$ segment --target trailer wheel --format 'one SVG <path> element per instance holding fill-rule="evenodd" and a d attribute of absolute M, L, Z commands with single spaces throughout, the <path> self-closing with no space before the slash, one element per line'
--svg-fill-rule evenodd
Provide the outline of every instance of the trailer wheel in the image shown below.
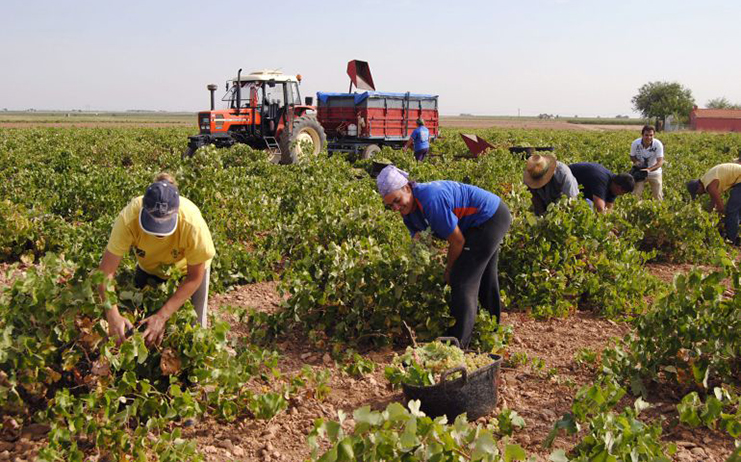
<path fill-rule="evenodd" d="M 381 151 L 381 149 L 378 145 L 374 144 L 370 144 L 364 148 L 361 155 L 361 159 L 370 159 L 376 155 L 377 153 Z"/>
<path fill-rule="evenodd" d="M 284 130 L 279 138 L 279 143 L 281 151 L 281 164 L 292 164 L 313 159 L 317 157 L 322 149 L 326 147 L 326 136 L 323 128 L 315 118 L 311 116 L 305 115 L 294 120 L 290 136 L 287 130 Z"/>

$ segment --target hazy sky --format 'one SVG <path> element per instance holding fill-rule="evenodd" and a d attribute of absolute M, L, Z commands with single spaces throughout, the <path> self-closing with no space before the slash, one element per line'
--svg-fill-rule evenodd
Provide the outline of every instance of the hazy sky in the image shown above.
<path fill-rule="evenodd" d="M 237 69 L 279 68 L 287 73 L 304 75 L 301 91 L 305 97 L 320 91 L 347 91 L 346 62 L 353 58 L 369 61 L 377 90 L 439 94 L 440 113 L 453 114 L 536 115 L 540 113 L 587 116 L 633 114 L 630 101 L 641 85 L 650 81 L 677 81 L 691 89 L 700 107 L 712 98 L 722 96 L 741 104 L 741 1 L 590 1 L 586 0 L 424 1 L 401 0 L 306 1 L 74 0 L 1 0 L 0 108 L 198 111 L 208 108 L 207 83 L 217 83 L 219 98 L 224 92 L 224 81 L 236 75 Z"/>

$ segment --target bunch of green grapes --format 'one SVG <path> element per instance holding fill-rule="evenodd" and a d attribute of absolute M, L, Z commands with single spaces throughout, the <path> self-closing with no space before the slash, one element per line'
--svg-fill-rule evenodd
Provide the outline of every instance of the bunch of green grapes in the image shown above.
<path fill-rule="evenodd" d="M 407 347 L 405 353 L 394 358 L 391 366 L 386 368 L 385 375 L 392 384 L 397 385 L 402 382 L 407 384 L 421 386 L 430 386 L 438 382 L 442 373 L 450 369 L 463 366 L 470 372 L 490 364 L 493 360 L 488 355 L 484 354 L 467 353 L 455 346 L 443 343 L 438 340 L 415 348 Z"/>

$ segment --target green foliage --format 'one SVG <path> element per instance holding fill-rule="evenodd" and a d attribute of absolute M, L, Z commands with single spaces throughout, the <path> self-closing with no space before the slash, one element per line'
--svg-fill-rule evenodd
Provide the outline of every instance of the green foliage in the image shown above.
<path fill-rule="evenodd" d="M 507 346 L 511 341 L 513 336 L 513 327 L 510 325 L 497 324 L 496 317 L 491 316 L 486 310 L 479 310 L 473 332 L 472 336 L 472 340 L 469 346 L 472 350 L 488 353 L 497 354 L 502 354 Z"/>
<path fill-rule="evenodd" d="M 370 359 L 365 358 L 356 352 L 352 352 L 348 354 L 344 363 L 342 366 L 342 370 L 346 373 L 357 378 L 361 378 L 370 373 L 375 372 L 376 364 Z"/>
<path fill-rule="evenodd" d="M 626 391 L 610 381 L 603 381 L 594 385 L 582 387 L 576 395 L 571 411 L 558 421 L 544 443 L 546 447 L 550 447 L 558 432 L 562 430 L 571 435 L 577 433 L 586 425 L 586 433 L 565 459 L 559 460 L 585 461 L 600 460 L 617 462 L 623 460 L 646 461 L 670 461 L 666 454 L 672 455 L 676 449 L 673 445 L 665 446 L 660 439 L 662 431 L 660 423 L 646 424 L 637 418 L 640 412 L 649 406 L 641 399 L 636 400 L 633 408 L 626 407 L 619 415 L 611 411 L 624 395 Z"/>
<path fill-rule="evenodd" d="M 49 422 L 52 427 L 47 448 L 39 456 L 48 459 L 82 459 L 83 448 L 96 448 L 116 458 L 129 453 L 142 460 L 151 452 L 157 452 L 160 458 L 171 460 L 194 459 L 194 445 L 181 439 L 171 423 L 209 413 L 227 421 L 241 416 L 268 419 L 287 408 L 288 386 L 276 385 L 277 390 L 256 394 L 248 384 L 254 382 L 266 384 L 277 376 L 277 354 L 252 347 L 227 344 L 228 325 L 217 321 L 208 331 L 195 324 L 192 307 L 188 303 L 169 320 L 161 350 L 148 350 L 139 331 L 119 347 L 106 338 L 96 288 L 105 278 L 98 271 L 89 276 L 67 260 L 48 253 L 36 267 L 31 268 L 2 293 L 0 300 L 0 412 L 21 420 Z M 135 321 L 162 305 L 174 290 L 175 280 L 165 285 L 134 293 L 129 285 L 121 287 L 118 305 Z"/>
<path fill-rule="evenodd" d="M 452 425 L 448 425 L 445 417 L 439 417 L 433 420 L 419 411 L 420 401 L 410 401 L 408 410 L 398 403 L 390 403 L 383 412 L 371 411 L 368 406 L 355 410 L 353 414 L 355 425 L 353 432 L 348 435 L 342 427 L 347 415 L 339 412 L 339 422 L 318 419 L 309 437 L 313 460 L 322 462 L 337 461 L 371 461 L 394 460 L 419 461 L 428 460 L 463 461 L 505 461 L 526 460 L 527 454 L 519 445 L 507 444 L 503 454 L 498 448 L 492 431 L 467 422 L 464 415 L 458 416 Z M 322 454 L 321 443 L 323 439 L 329 440 L 331 447 Z"/>
<path fill-rule="evenodd" d="M 511 368 L 517 368 L 518 366 L 527 365 L 530 360 L 529 355 L 525 352 L 513 352 L 515 353 L 508 354 L 503 361 L 503 366 Z"/>
<path fill-rule="evenodd" d="M 516 368 L 520 366 L 527 366 L 532 372 L 535 375 L 547 378 L 555 377 L 559 371 L 555 368 L 547 368 L 545 361 L 543 359 L 536 356 L 531 357 L 525 352 L 515 352 L 505 356 L 503 363 L 504 367 Z"/>
<path fill-rule="evenodd" d="M 741 109 L 741 104 L 734 104 L 730 102 L 727 98 L 723 97 L 719 97 L 709 100 L 706 104 L 706 109 L 729 109 L 736 110 Z"/>
<path fill-rule="evenodd" d="M 708 395 L 704 403 L 700 398 L 697 392 L 692 392 L 685 396 L 677 407 L 680 421 L 692 427 L 705 426 L 712 429 L 719 427 L 735 439 L 741 438 L 741 395 L 720 387 L 715 387 L 712 395 Z"/>
<path fill-rule="evenodd" d="M 660 440 L 662 431 L 660 423 L 646 424 L 637 418 L 639 413 L 638 409 L 625 408 L 621 414 L 607 413 L 598 415 L 589 421 L 588 433 L 571 452 L 570 460 L 584 462 L 596 460 L 602 460 L 615 462 L 624 460 L 647 461 L 671 461 L 670 456 L 676 451 L 673 446 L 666 447 Z"/>
<path fill-rule="evenodd" d="M 516 428 L 517 430 L 521 429 L 525 427 L 525 421 L 522 417 L 518 415 L 516 411 L 509 409 L 503 409 L 497 417 L 497 433 L 507 436 L 512 436 Z"/>
<path fill-rule="evenodd" d="M 561 201 L 550 207 L 546 217 L 537 218 L 529 214 L 522 216 L 523 223 L 515 223 L 506 238 L 507 244 L 503 249 L 500 261 L 500 274 L 508 293 L 516 294 L 509 303 L 510 308 L 529 310 L 534 317 L 565 316 L 578 308 L 596 310 L 608 316 L 618 317 L 641 312 L 645 306 L 643 298 L 655 285 L 642 267 L 651 256 L 636 250 L 635 245 L 639 238 L 637 232 L 616 214 L 606 217 L 594 213 L 584 201 Z"/>
<path fill-rule="evenodd" d="M 212 264 L 212 289 L 219 291 L 232 284 L 280 278 L 283 290 L 291 296 L 284 316 L 256 316 L 257 325 L 266 326 L 261 342 L 292 325 L 310 330 L 319 343 L 332 339 L 347 342 L 383 344 L 409 341 L 404 319 L 421 341 L 435 338 L 451 324 L 447 306 L 449 291 L 442 279 L 444 256 L 441 243 L 412 243 L 397 214 L 384 211 L 370 178 L 357 178 L 352 165 L 339 155 L 296 166 L 271 165 L 264 152 L 237 145 L 227 150 L 206 146 L 189 159 L 180 160 L 188 129 L 25 129 L 0 131 L 0 259 L 11 261 L 41 257 L 47 250 L 61 252 L 84 268 L 96 267 L 116 215 L 131 198 L 141 194 L 156 172 L 167 170 L 175 174 L 182 194 L 197 203 L 210 227 L 218 252 Z M 715 217 L 697 208 L 675 206 L 684 195 L 682 188 L 669 188 L 701 173 L 710 165 L 738 155 L 739 135 L 663 134 L 669 165 L 665 170 L 666 201 L 656 209 L 653 200 L 638 205 L 628 197 L 619 198 L 614 215 L 598 218 L 583 207 L 559 207 L 543 222 L 526 213 L 531 198 L 521 181 L 522 161 L 501 148 L 477 160 L 453 160 L 467 149 L 452 129 L 451 135 L 436 141 L 435 151 L 442 155 L 420 164 L 409 154 L 386 149 L 383 154 L 420 181 L 447 179 L 468 182 L 500 195 L 516 217 L 502 248 L 500 263 L 502 292 L 509 307 L 530 310 L 538 316 L 563 315 L 576 308 L 596 309 L 608 316 L 622 316 L 642 309 L 642 299 L 651 285 L 640 268 L 647 257 L 667 260 L 700 262 L 723 247 L 711 230 Z M 635 135 L 625 132 L 591 134 L 544 131 L 488 130 L 478 133 L 496 145 L 554 145 L 562 162 L 598 161 L 615 171 L 628 169 L 627 155 L 620 157 Z M 477 345 L 480 349 L 497 348 L 497 339 L 487 345 Z M 360 161 L 357 166 L 370 168 L 370 161 Z M 645 219 L 635 220 L 633 210 Z M 129 257 L 123 266 L 132 268 Z"/>
<path fill-rule="evenodd" d="M 633 108 L 647 118 L 658 118 L 663 120 L 670 115 L 687 118 L 694 105 L 694 100 L 691 90 L 683 87 L 682 85 L 676 82 L 663 82 L 657 81 L 645 84 L 638 90 L 638 94 L 632 98 Z"/>
<path fill-rule="evenodd" d="M 643 230 L 643 235 L 638 244 L 638 248 L 644 251 L 656 253 L 652 260 L 675 262 L 697 262 L 710 261 L 718 254 L 718 250 L 724 246 L 721 235 L 718 231 L 718 220 L 717 215 L 709 214 L 703 210 L 695 203 L 644 200 L 635 205 L 625 218 L 631 221 L 633 225 Z"/>
<path fill-rule="evenodd" d="M 713 384 L 737 382 L 741 372 L 740 352 L 741 348 L 741 318 L 738 313 L 741 302 L 741 274 L 736 266 L 725 257 L 719 260 L 721 269 L 704 276 L 698 269 L 676 277 L 671 291 L 655 302 L 651 310 L 635 321 L 635 332 L 627 337 L 618 347 L 604 351 L 604 371 L 617 375 L 620 379 L 630 381 L 635 393 L 645 393 L 644 381 L 666 381 L 686 387 L 709 389 Z M 729 281 L 733 288 L 730 296 L 724 281 Z"/>
<path fill-rule="evenodd" d="M 256 418 L 268 420 L 287 408 L 288 404 L 285 398 L 280 394 L 272 392 L 258 395 L 253 395 L 249 407 Z"/>
<path fill-rule="evenodd" d="M 596 364 L 598 359 L 598 353 L 590 348 L 580 348 L 575 354 L 574 359 L 577 364 L 582 365 L 586 365 L 590 367 Z"/>
<path fill-rule="evenodd" d="M 287 305 L 286 317 L 304 326 L 341 340 L 368 341 L 387 343 L 406 334 L 402 320 L 409 324 L 421 338 L 437 337 L 449 323 L 445 301 L 441 296 L 444 291 L 442 274 L 443 266 L 430 261 L 424 266 L 414 262 L 409 256 L 388 244 L 384 244 L 371 237 L 349 238 L 340 244 L 330 243 L 326 248 L 318 247 L 302 261 L 295 262 L 287 276 L 290 296 Z"/>

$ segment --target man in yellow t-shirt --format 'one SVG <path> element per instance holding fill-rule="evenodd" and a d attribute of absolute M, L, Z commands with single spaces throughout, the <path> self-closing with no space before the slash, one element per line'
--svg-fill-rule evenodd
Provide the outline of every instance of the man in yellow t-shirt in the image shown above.
<path fill-rule="evenodd" d="M 735 163 L 724 163 L 715 166 L 709 170 L 698 180 L 692 180 L 687 183 L 687 188 L 693 200 L 700 194 L 707 192 L 711 199 L 714 208 L 721 216 L 725 215 L 724 221 L 726 238 L 736 245 L 739 245 L 738 232 L 741 209 L 741 164 Z M 721 196 L 727 190 L 731 191 L 728 201 L 725 205 Z"/>
<path fill-rule="evenodd" d="M 190 297 L 198 317 L 198 321 L 203 327 L 207 326 L 207 306 L 210 275 L 210 264 L 215 252 L 211 234 L 198 208 L 189 200 L 180 196 L 174 180 L 170 175 L 162 173 L 147 189 L 145 195 L 134 198 L 119 214 L 114 223 L 107 247 L 99 268 L 111 280 L 123 258 L 133 246 L 137 260 L 135 284 L 139 289 L 150 283 L 165 282 L 167 267 L 172 266 L 186 270 L 186 276 L 175 292 L 156 313 L 140 322 L 147 325 L 143 336 L 148 345 L 158 344 L 163 338 L 166 322 L 183 304 Z M 126 331 L 132 327 L 131 323 L 119 313 L 116 305 L 105 313 L 109 326 L 109 335 L 117 337 L 120 342 L 125 338 Z M 101 297 L 105 292 L 105 285 L 100 285 Z"/>

